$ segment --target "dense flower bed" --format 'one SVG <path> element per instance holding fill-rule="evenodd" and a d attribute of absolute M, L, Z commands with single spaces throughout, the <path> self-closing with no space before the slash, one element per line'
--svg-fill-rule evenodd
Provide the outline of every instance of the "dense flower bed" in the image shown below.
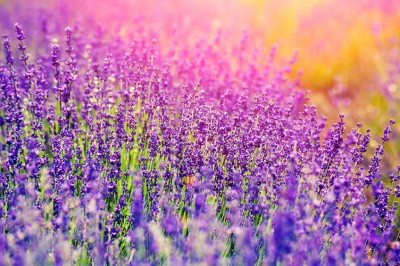
<path fill-rule="evenodd" d="M 0 145 L 0 261 L 10 265 L 53 264 L 193 264 L 216 265 L 220 264 L 249 265 L 258 264 L 311 265 L 400 263 L 400 245 L 396 214 L 397 204 L 394 199 L 400 196 L 400 166 L 385 184 L 379 168 L 394 121 L 389 121 L 370 163 L 363 156 L 371 139 L 371 133 L 360 124 L 346 133 L 344 115 L 338 115 L 338 122 L 327 128 L 325 118 L 317 116 L 316 107 L 309 103 L 309 93 L 299 89 L 297 79 L 287 79 L 297 55 L 280 68 L 274 62 L 276 47 L 272 48 L 264 64 L 256 63 L 258 54 L 249 48 L 247 35 L 236 45 L 227 45 L 219 34 L 213 39 L 200 40 L 192 46 L 176 43 L 166 48 L 161 45 L 156 34 L 138 32 L 133 41 L 80 27 L 67 27 L 60 41 L 51 43 L 53 36 L 44 34 L 30 43 L 20 25 L 15 24 L 15 36 L 3 36 L 4 59 L 0 60 Z"/>

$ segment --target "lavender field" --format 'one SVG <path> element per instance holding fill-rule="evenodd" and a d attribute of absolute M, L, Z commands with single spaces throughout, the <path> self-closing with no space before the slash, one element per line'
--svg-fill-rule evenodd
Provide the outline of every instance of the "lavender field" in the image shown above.
<path fill-rule="evenodd" d="M 400 265 L 400 225 L 398 205 L 400 194 L 399 128 L 395 121 L 400 118 L 395 92 L 400 75 L 398 60 L 391 58 L 386 83 L 374 83 L 377 91 L 393 109 L 381 113 L 382 120 L 374 121 L 365 116 L 367 126 L 353 121 L 359 117 L 335 107 L 325 116 L 317 110 L 324 103 L 313 101 L 314 89 L 310 80 L 304 80 L 296 60 L 302 51 L 293 51 L 291 56 L 279 56 L 279 47 L 273 44 L 267 48 L 248 30 L 234 30 L 234 17 L 227 18 L 214 30 L 207 30 L 208 18 L 173 25 L 168 16 L 153 20 L 139 10 L 128 23 L 127 13 L 98 17 L 81 6 L 18 1 L 14 3 L 0 2 L 0 28 L 3 33 L 0 66 L 0 265 Z M 366 101 L 358 107 L 358 114 L 364 110 Z"/>

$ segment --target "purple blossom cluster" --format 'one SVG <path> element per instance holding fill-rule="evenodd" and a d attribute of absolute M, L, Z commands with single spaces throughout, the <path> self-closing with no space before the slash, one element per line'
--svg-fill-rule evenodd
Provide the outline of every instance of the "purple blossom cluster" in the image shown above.
<path fill-rule="evenodd" d="M 66 28 L 63 36 L 53 43 L 44 42 L 55 38 L 44 31 L 42 40 L 31 41 L 19 24 L 15 24 L 15 35 L 3 37 L 4 56 L 0 63 L 0 262 L 6 265 L 73 264 L 92 265 L 185 264 L 224 265 L 338 265 L 345 264 L 378 265 L 400 264 L 400 246 L 397 213 L 397 199 L 400 195 L 399 170 L 390 175 L 390 182 L 380 171 L 380 164 L 394 121 L 388 124 L 370 162 L 364 156 L 371 140 L 371 130 L 363 130 L 361 123 L 347 133 L 343 115 L 330 127 L 326 127 L 326 119 L 317 115 L 316 107 L 309 103 L 309 93 L 298 88 L 298 80 L 288 78 L 296 55 L 281 67 L 274 63 L 276 47 L 272 48 L 264 64 L 257 62 L 257 50 L 252 50 L 246 33 L 237 45 L 224 45 L 222 31 L 213 39 L 200 39 L 192 46 L 175 43 L 165 49 L 156 34 L 143 31 L 128 42 L 120 36 L 110 36 L 101 29 L 91 30 L 79 24 Z"/>

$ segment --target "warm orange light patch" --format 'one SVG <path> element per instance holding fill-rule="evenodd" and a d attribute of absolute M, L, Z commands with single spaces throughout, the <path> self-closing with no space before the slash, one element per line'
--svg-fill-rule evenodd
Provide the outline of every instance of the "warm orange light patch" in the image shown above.
<path fill-rule="evenodd" d="M 191 187 L 193 187 L 195 185 L 196 181 L 196 176 L 194 175 L 187 175 L 189 176 L 185 176 L 183 179 L 183 182 L 186 186 Z"/>

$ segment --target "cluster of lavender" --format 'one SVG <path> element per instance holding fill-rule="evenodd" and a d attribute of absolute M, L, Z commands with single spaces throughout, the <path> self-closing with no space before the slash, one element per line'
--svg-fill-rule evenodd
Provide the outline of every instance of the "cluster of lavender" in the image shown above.
<path fill-rule="evenodd" d="M 385 184 L 379 167 L 394 121 L 390 121 L 370 162 L 363 158 L 372 137 L 369 130 L 363 131 L 361 123 L 346 135 L 343 115 L 331 128 L 325 128 L 326 120 L 318 116 L 315 107 L 309 103 L 308 93 L 297 89 L 297 81 L 288 78 L 295 56 L 282 68 L 274 64 L 275 46 L 264 64 L 257 62 L 257 52 L 251 50 L 246 33 L 237 45 L 226 45 L 220 33 L 212 40 L 199 40 L 192 46 L 181 45 L 178 41 L 165 50 L 154 34 L 140 32 L 135 41 L 126 44 L 123 37 L 109 37 L 100 30 L 93 33 L 80 27 L 66 27 L 64 36 L 53 44 L 37 41 L 29 49 L 23 29 L 15 23 L 15 37 L 3 36 L 4 59 L 0 61 L 0 261 L 7 265 L 62 264 L 96 265 L 147 264 L 261 265 L 266 264 L 400 264 L 400 248 L 396 200 L 400 195 L 400 167 Z"/>

